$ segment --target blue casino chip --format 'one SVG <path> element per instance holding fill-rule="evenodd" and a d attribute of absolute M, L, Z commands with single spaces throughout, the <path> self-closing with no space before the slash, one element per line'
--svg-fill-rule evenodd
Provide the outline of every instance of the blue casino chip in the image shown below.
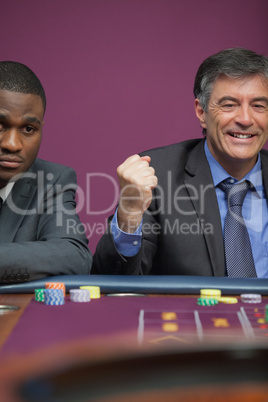
<path fill-rule="evenodd" d="M 45 289 L 44 292 L 44 304 L 49 305 L 61 305 L 65 304 L 65 301 L 63 291 L 62 289 Z"/>

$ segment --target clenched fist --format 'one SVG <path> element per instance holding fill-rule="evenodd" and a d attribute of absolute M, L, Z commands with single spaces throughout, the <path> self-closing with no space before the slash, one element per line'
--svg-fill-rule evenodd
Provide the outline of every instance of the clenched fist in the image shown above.
<path fill-rule="evenodd" d="M 119 166 L 117 170 L 121 191 L 118 213 L 118 224 L 121 230 L 131 233 L 135 232 L 135 231 L 141 222 L 143 214 L 148 208 L 152 200 L 152 191 L 157 185 L 158 180 L 157 179 L 154 168 L 149 165 L 151 158 L 148 156 L 141 157 L 137 154 L 129 157 Z"/>

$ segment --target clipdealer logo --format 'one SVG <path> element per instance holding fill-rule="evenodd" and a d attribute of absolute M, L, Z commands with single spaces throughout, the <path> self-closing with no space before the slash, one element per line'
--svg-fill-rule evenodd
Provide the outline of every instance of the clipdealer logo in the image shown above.
<path fill-rule="evenodd" d="M 114 213 L 120 197 L 125 197 L 124 190 L 120 195 L 120 188 L 116 179 L 111 175 L 101 172 L 90 173 L 86 174 L 86 180 L 84 188 L 74 183 L 64 185 L 57 183 L 57 178 L 51 173 L 45 174 L 42 170 L 36 173 L 28 172 L 16 176 L 12 180 L 17 181 L 22 179 L 35 184 L 37 193 L 36 202 L 28 209 L 19 207 L 17 199 L 13 200 L 11 192 L 5 202 L 14 213 L 25 216 L 39 214 L 55 215 L 56 225 L 60 226 L 66 223 L 66 217 L 69 219 L 67 223 L 70 232 L 75 230 L 79 233 L 86 233 L 88 238 L 95 234 L 102 235 L 107 229 L 106 219 L 110 214 Z M 172 172 L 168 171 L 166 176 L 165 187 L 157 186 L 153 193 L 153 208 L 145 210 L 145 214 L 153 216 L 162 215 L 165 222 L 159 230 L 163 233 L 185 234 L 190 233 L 210 232 L 212 228 L 203 220 L 208 206 L 208 200 L 214 192 L 214 184 L 194 186 L 188 183 L 181 183 L 175 187 L 176 180 L 172 176 Z M 254 209 L 259 211 L 258 218 L 254 223 L 253 231 L 263 231 L 263 205 L 261 200 L 254 195 L 250 199 L 249 209 L 251 214 Z M 194 222 L 190 228 L 188 217 L 197 213 L 194 204 L 199 207 L 199 226 Z M 86 222 L 78 224 L 74 215 L 83 212 L 89 217 Z M 99 198 L 98 193 L 101 188 L 105 188 L 105 197 Z M 179 214 L 180 219 L 171 220 L 174 212 Z M 143 225 L 143 231 L 150 230 L 156 230 L 155 227 L 147 228 Z M 137 188 L 137 197 L 142 197 L 142 193 Z M 245 220 L 248 227 L 249 221 L 247 216 Z M 102 215 L 105 222 L 100 222 Z M 74 208 L 74 198 L 76 202 L 76 208 Z M 68 191 L 73 194 L 68 197 Z M 93 222 L 95 216 L 97 221 Z"/>
<path fill-rule="evenodd" d="M 85 190 L 80 186 L 74 183 L 70 183 L 65 185 L 57 184 L 52 173 L 45 174 L 42 170 L 37 173 L 28 172 L 15 176 L 12 180 L 16 182 L 22 179 L 29 182 L 32 180 L 36 183 L 37 191 L 37 203 L 31 208 L 27 209 L 19 207 L 17 200 L 13 200 L 12 193 L 7 197 L 6 202 L 11 210 L 16 214 L 21 215 L 47 214 L 64 213 L 67 215 L 73 215 L 76 213 L 80 213 L 85 207 L 87 215 L 97 215 L 106 214 L 115 208 L 118 202 L 120 193 L 119 186 L 113 177 L 104 173 L 90 173 L 86 175 L 86 188 Z M 91 207 L 92 196 L 91 192 L 92 186 L 91 182 L 93 178 L 104 178 L 112 183 L 114 193 L 112 202 L 107 208 L 100 210 L 93 210 Z M 76 208 L 68 208 L 65 195 L 69 190 L 76 195 Z"/>

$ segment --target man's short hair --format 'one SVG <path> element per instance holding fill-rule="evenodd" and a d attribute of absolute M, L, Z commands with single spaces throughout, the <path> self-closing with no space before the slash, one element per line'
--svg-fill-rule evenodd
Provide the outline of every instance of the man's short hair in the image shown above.
<path fill-rule="evenodd" d="M 194 96 L 200 100 L 202 108 L 206 111 L 208 110 L 208 105 L 215 81 L 222 75 L 235 78 L 249 77 L 257 75 L 260 75 L 268 81 L 268 59 L 266 56 L 260 55 L 250 50 L 242 48 L 229 48 L 221 51 L 205 59 L 198 69 L 195 79 L 194 88 Z"/>
<path fill-rule="evenodd" d="M 46 109 L 46 98 L 44 89 L 40 81 L 33 71 L 25 65 L 21 63 L 12 61 L 2 61 L 0 64 L 0 89 L 14 92 L 18 92 L 26 94 L 32 94 L 40 96 L 43 104 L 44 113 Z"/>

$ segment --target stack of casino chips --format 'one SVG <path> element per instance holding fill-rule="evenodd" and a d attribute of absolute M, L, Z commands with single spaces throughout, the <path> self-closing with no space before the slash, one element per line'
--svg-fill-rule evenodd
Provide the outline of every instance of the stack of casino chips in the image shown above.
<path fill-rule="evenodd" d="M 65 285 L 64 283 L 56 282 L 48 282 L 46 283 L 45 284 L 45 289 L 61 289 L 63 292 L 64 298 L 66 293 Z"/>
<path fill-rule="evenodd" d="M 198 305 L 207 306 L 213 306 L 219 304 L 217 303 L 233 304 L 238 303 L 238 299 L 235 297 L 222 297 L 221 292 L 221 290 L 217 289 L 201 289 L 200 292 L 200 298 L 198 298 L 197 303 Z"/>
<path fill-rule="evenodd" d="M 63 305 L 65 302 L 65 295 L 66 293 L 65 284 L 60 282 L 46 282 L 45 285 L 45 289 L 35 289 L 35 301 L 42 302 L 47 305 Z M 100 286 L 81 286 L 80 289 L 70 289 L 70 300 L 73 302 L 88 302 L 92 299 L 96 299 L 100 298 Z"/>
<path fill-rule="evenodd" d="M 46 289 L 35 289 L 35 301 L 42 302 L 44 302 L 44 290 Z"/>
<path fill-rule="evenodd" d="M 200 298 L 198 298 L 197 303 L 198 305 L 205 306 L 213 306 L 218 304 L 221 296 L 221 290 L 215 289 L 201 289 L 200 292 Z"/>
<path fill-rule="evenodd" d="M 220 297 L 219 300 L 219 302 L 227 304 L 234 304 L 238 303 L 238 301 L 237 297 Z"/>
<path fill-rule="evenodd" d="M 238 298 L 236 297 L 222 297 L 221 292 L 221 290 L 217 289 L 201 289 L 200 292 L 200 298 L 198 298 L 197 303 L 198 305 L 207 306 L 211 306 L 219 304 L 217 303 L 233 304 L 238 303 Z M 255 294 L 245 293 L 240 295 L 241 301 L 244 303 L 250 303 L 252 304 L 257 303 L 261 303 L 262 301 L 262 296 L 259 294 Z"/>
<path fill-rule="evenodd" d="M 45 289 L 35 289 L 35 301 L 42 302 L 47 305 L 63 305 L 65 302 L 65 287 L 64 283 L 56 282 L 47 282 L 49 283 L 45 283 Z"/>
<path fill-rule="evenodd" d="M 241 299 L 242 302 L 247 303 L 253 304 L 257 303 L 261 303 L 262 299 L 262 296 L 259 294 L 253 294 L 245 293 L 247 294 L 242 294 L 240 295 Z"/>
<path fill-rule="evenodd" d="M 80 286 L 81 291 L 82 290 L 86 290 L 89 291 L 90 295 L 91 300 L 92 299 L 96 299 L 100 298 L 100 287 L 96 286 Z"/>
<path fill-rule="evenodd" d="M 268 324 L 268 305 L 266 305 L 265 308 L 265 322 L 267 322 Z"/>
<path fill-rule="evenodd" d="M 62 289 L 45 289 L 44 292 L 44 303 L 47 305 L 63 305 L 65 302 L 64 294 Z"/>
<path fill-rule="evenodd" d="M 84 289 L 70 289 L 70 300 L 73 302 L 88 302 L 92 299 L 90 297 L 90 293 L 88 290 Z"/>

